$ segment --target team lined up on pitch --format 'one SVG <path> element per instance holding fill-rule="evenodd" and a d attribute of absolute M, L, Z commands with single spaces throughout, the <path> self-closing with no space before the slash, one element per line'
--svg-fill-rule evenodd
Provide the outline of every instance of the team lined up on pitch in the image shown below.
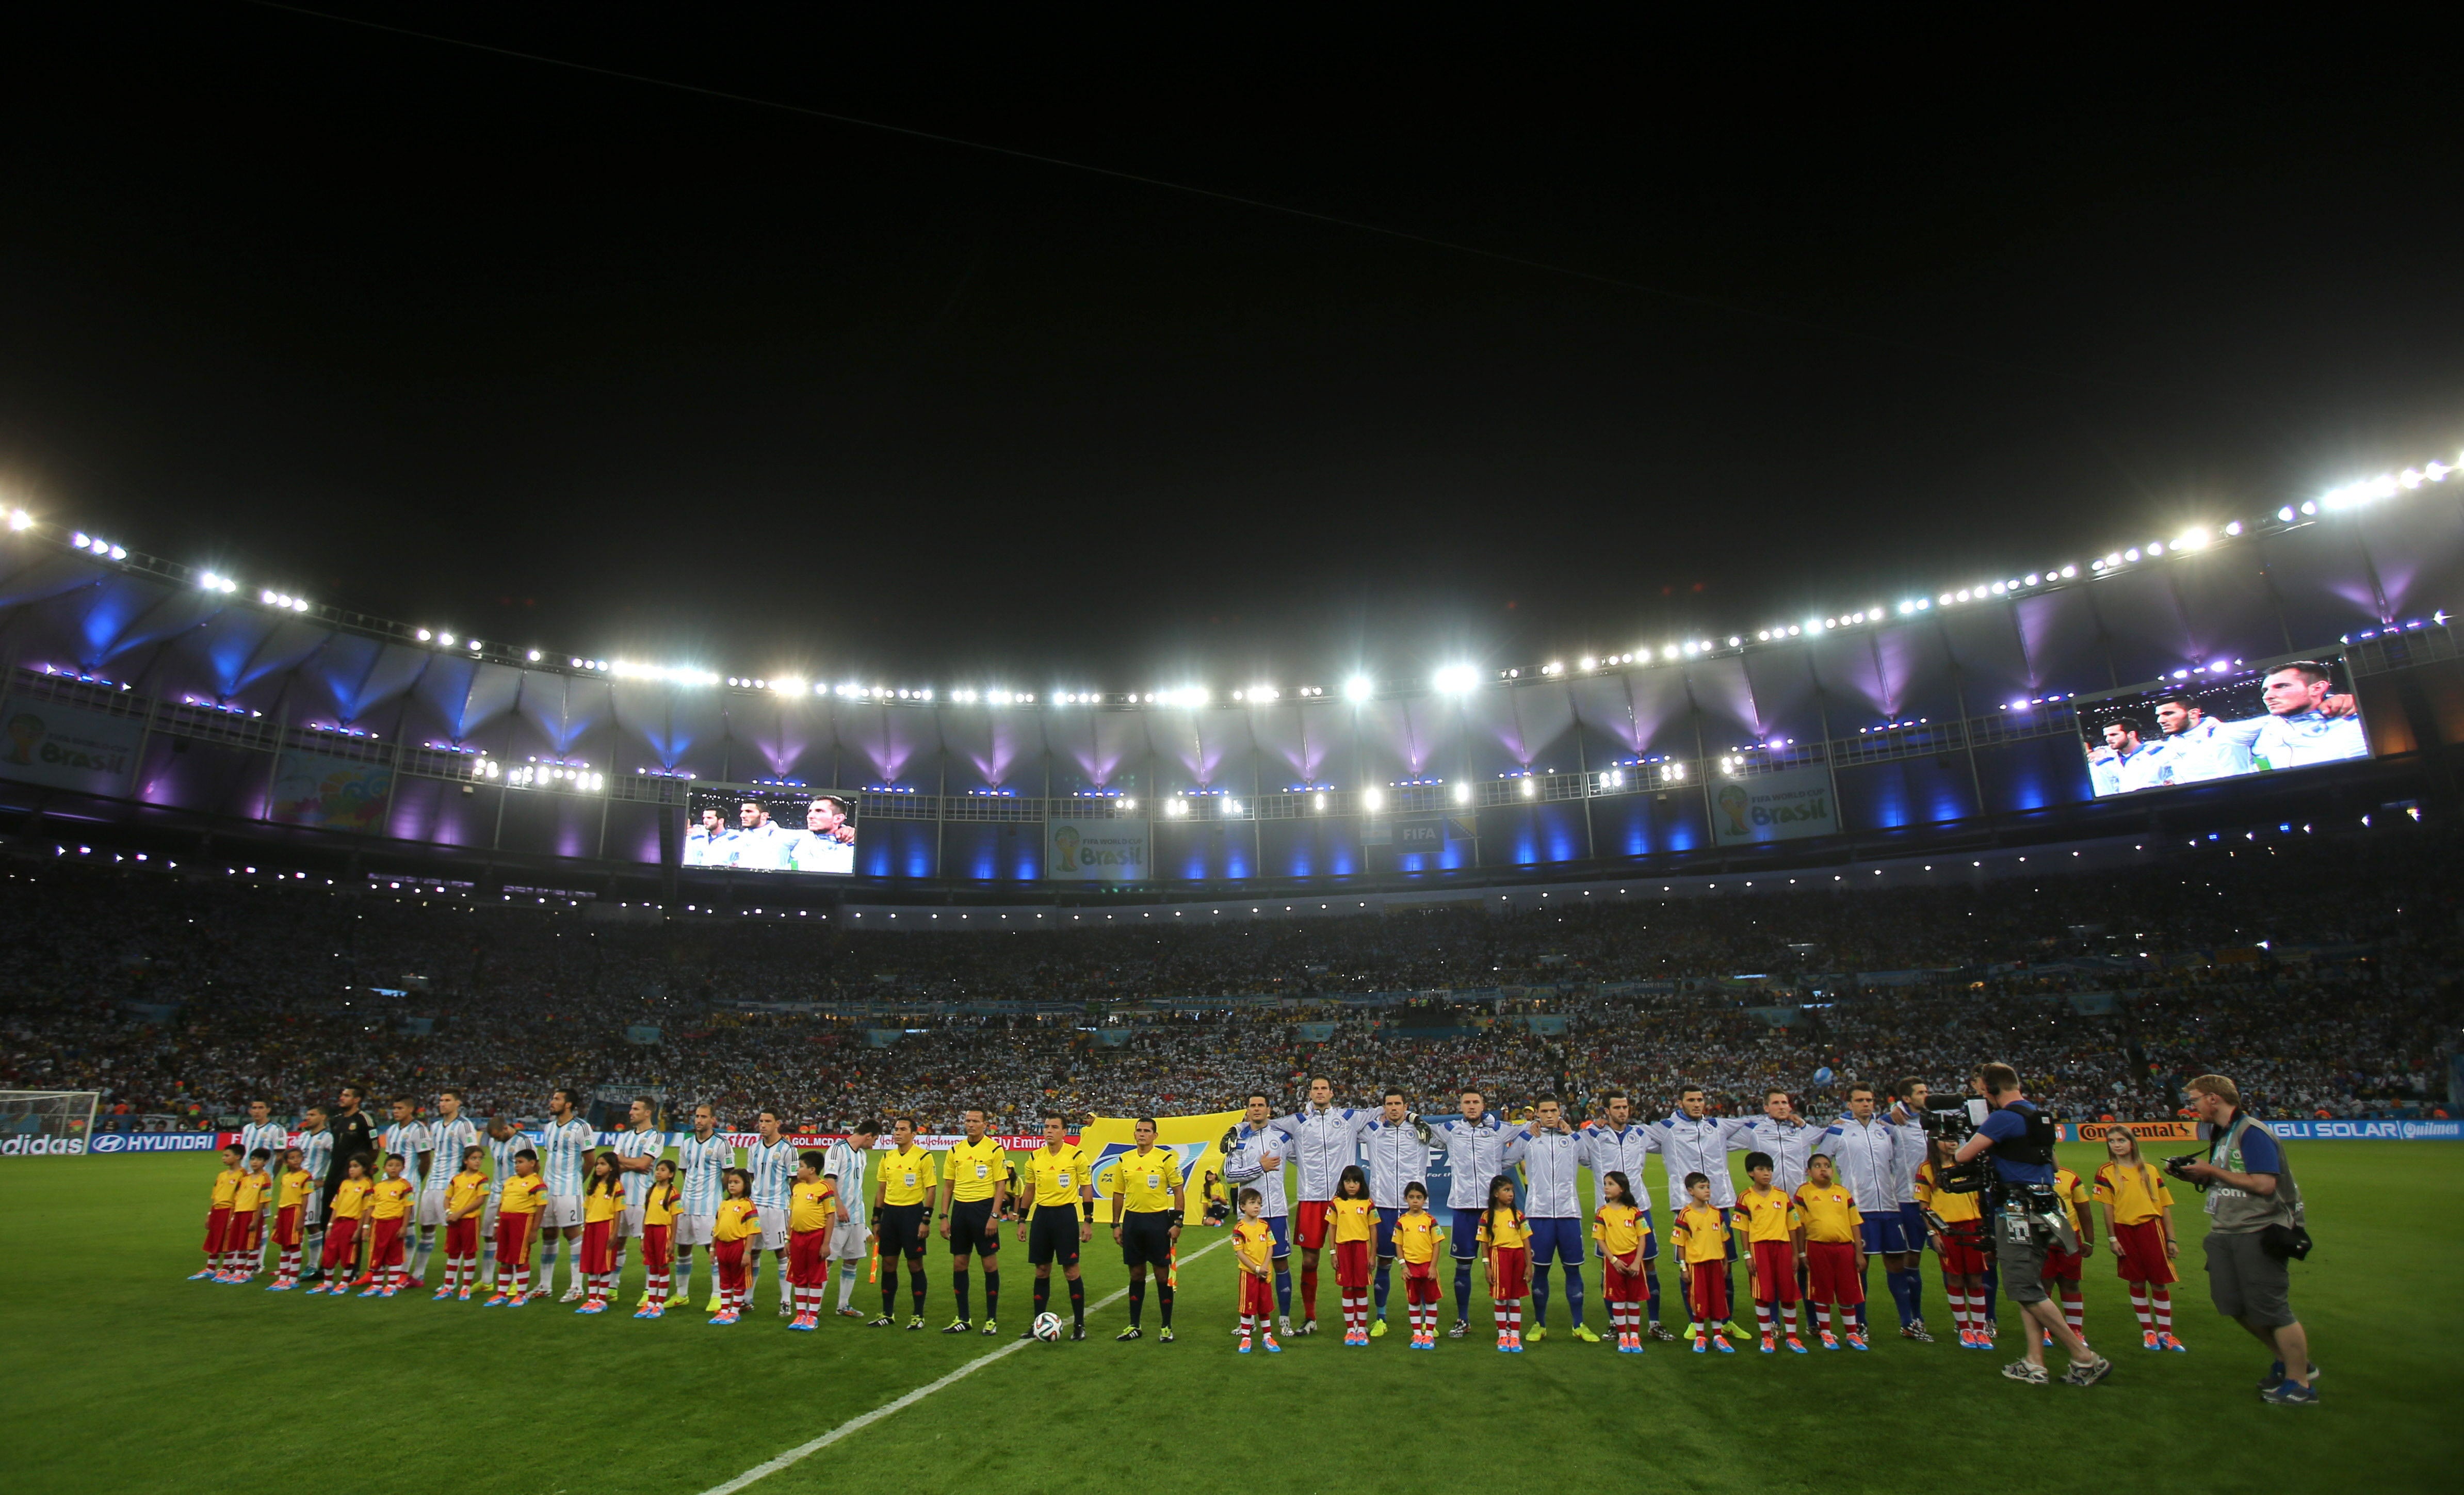
<path fill-rule="evenodd" d="M 1488 1289 L 1500 1352 L 1521 1352 L 1528 1296 L 1546 1334 L 1551 1258 L 1562 1268 L 1573 1338 L 1587 1342 L 1579 1265 L 1587 1240 L 1600 1254 L 1608 1316 L 1619 1353 L 1680 1336 L 1661 1327 L 1659 1238 L 1636 1177 L 1648 1152 L 1671 1165 L 1674 1248 L 1694 1352 L 1732 1352 L 1731 1338 L 1755 1338 L 1764 1352 L 1867 1348 L 1864 1272 L 1869 1253 L 1890 1260 L 1904 1338 L 1928 1339 L 1896 1257 L 1934 1244 L 1964 1348 L 1992 1349 L 1995 1275 L 1975 1197 L 1934 1187 L 1945 1146 L 1875 1112 L 1870 1088 L 1858 1086 L 1848 1113 L 1827 1128 L 1793 1117 L 1779 1092 L 1753 1121 L 1700 1116 L 1684 1104 L 1665 1121 L 1633 1128 L 1625 1096 L 1611 1096 L 1609 1124 L 1573 1129 L 1551 1099 L 1520 1127 L 1500 1121 L 1466 1091 L 1463 1116 L 1423 1120 L 1391 1091 L 1378 1111 L 1337 1108 L 1320 1078 L 1304 1111 L 1275 1119 L 1259 1094 L 1223 1140 L 1225 1177 L 1238 1187 L 1239 1348 L 1279 1352 L 1292 1330 L 1290 1255 L 1303 1251 L 1301 1334 L 1315 1332 L 1318 1254 L 1331 1244 L 1348 1347 L 1384 1336 L 1390 1268 L 1400 1263 L 1412 1349 L 1433 1350 L 1439 1334 L 1438 1246 L 1451 1241 L 1458 1314 L 1448 1337 L 1465 1337 L 1474 1262 Z M 1035 1272 L 1030 1336 L 1064 1332 L 1047 1309 L 1053 1266 L 1061 1266 L 1074 1340 L 1086 1337 L 1079 1254 L 1098 1224 L 1093 1165 L 1056 1112 L 1045 1116 L 1045 1144 L 1018 1164 L 972 1109 L 961 1139 L 940 1154 L 920 1147 L 911 1119 L 894 1121 L 886 1150 L 870 1123 L 825 1149 L 798 1149 L 767 1110 L 744 1157 L 703 1105 L 671 1160 L 646 1100 L 607 1149 L 561 1089 L 536 1140 L 499 1120 L 480 1135 L 449 1090 L 428 1123 L 405 1101 L 380 1137 L 383 1162 L 355 1152 L 324 1189 L 332 1134 L 319 1122 L 294 1142 L 262 1113 L 225 1154 L 209 1215 L 205 1279 L 240 1285 L 258 1274 L 263 1231 L 277 1250 L 272 1290 L 387 1297 L 426 1286 L 429 1248 L 440 1232 L 446 1269 L 433 1297 L 516 1308 L 551 1294 L 559 1246 L 573 1247 L 568 1301 L 589 1315 L 611 1307 L 630 1242 L 639 1242 L 647 1282 L 634 1317 L 653 1320 L 691 1296 L 694 1248 L 711 1258 L 713 1325 L 740 1323 L 766 1253 L 780 1278 L 779 1311 L 798 1330 L 817 1328 L 835 1273 L 839 1314 L 850 1318 L 859 1265 L 880 1284 L 879 1328 L 896 1325 L 899 1264 L 908 1264 L 911 1331 L 925 1329 L 927 1245 L 935 1228 L 947 1243 L 958 1313 L 943 1333 L 998 1332 L 1001 1233 L 1011 1222 Z M 2089 1206 L 2099 1201 L 2148 1349 L 2172 1349 L 2170 1193 L 2118 1128 L 2093 1191 L 2064 1169 L 2056 1177 L 2082 1248 L 2046 1264 L 2045 1285 L 2083 1334 L 2078 1269 L 2094 1245 Z M 1111 1156 L 1111 1229 L 1130 1272 L 1128 1340 L 1141 1338 L 1149 1273 L 1155 1276 L 1161 1340 L 1171 1341 L 1179 1238 L 1191 1192 L 1177 1156 L 1141 1118 L 1134 1149 Z M 1889 1155 L 1910 1142 L 1934 1154 L 1906 1171 L 1912 1204 L 1888 1201 Z M 1433 1147 L 1457 1162 L 1445 1220 L 1433 1211 L 1425 1176 Z M 1744 1264 L 1757 1327 L 1750 1337 L 1734 1320 L 1732 1270 Z M 1579 1222 L 1575 1168 L 1599 1179 L 1599 1207 Z M 1768 1143 L 1745 1157 L 1750 1188 L 1729 1188 L 1724 1156 Z M 1294 1209 L 1284 1195 L 1285 1157 L 1299 1161 L 1303 1198 Z M 970 1256 L 981 1264 L 984 1318 L 972 1320 Z"/>

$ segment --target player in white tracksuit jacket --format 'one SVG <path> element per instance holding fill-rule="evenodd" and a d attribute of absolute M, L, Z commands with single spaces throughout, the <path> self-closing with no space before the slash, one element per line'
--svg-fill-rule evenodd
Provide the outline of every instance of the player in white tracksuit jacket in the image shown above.
<path fill-rule="evenodd" d="M 1292 1137 L 1299 1169 L 1300 1198 L 1295 1219 L 1297 1242 L 1302 1253 L 1301 1291 L 1303 1309 L 1302 1334 L 1314 1333 L 1320 1254 L 1328 1241 L 1331 1202 L 1343 1169 L 1357 1163 L 1361 1139 L 1375 1112 L 1332 1106 L 1332 1084 L 1322 1076 L 1309 1080 L 1308 1104 L 1299 1111 L 1271 1122 Z"/>
<path fill-rule="evenodd" d="M 1503 1154 L 1506 1161 L 1523 1166 L 1527 1187 L 1526 1214 L 1530 1232 L 1529 1243 L 1535 1319 L 1529 1338 L 1536 1341 L 1545 1336 L 1549 1291 L 1549 1261 L 1564 1264 L 1572 1333 L 1578 1339 L 1595 1343 L 1597 1336 L 1583 1325 L 1584 1286 L 1581 1269 L 1585 1230 L 1578 1183 L 1585 1152 L 1584 1140 L 1564 1121 L 1559 1101 L 1551 1096 L 1536 1103 L 1533 1122 L 1511 1132 Z"/>
<path fill-rule="evenodd" d="M 1895 1127 L 1876 1112 L 1873 1088 L 1860 1084 L 1850 1087 L 1847 1113 L 1831 1124 L 1816 1150 L 1832 1157 L 1837 1176 L 1865 1218 L 1863 1247 L 1867 1256 L 1903 1256 L 1908 1251 L 1904 1224 L 1896 1208 L 1897 1154 L 1903 1145 Z M 1899 1304 L 1903 1329 L 1912 1317 L 1903 1302 Z M 1893 1296 L 1898 1301 L 1902 1290 L 1893 1278 Z"/>
<path fill-rule="evenodd" d="M 1459 1314 L 1449 1337 L 1461 1338 L 1467 1332 L 1473 1263 L 1477 1256 L 1480 1218 L 1492 1180 L 1506 1171 L 1503 1154 L 1507 1130 L 1499 1118 L 1485 1111 L 1484 1096 L 1474 1089 L 1461 1095 L 1461 1115 L 1429 1119 L 1433 1145 L 1446 1151 L 1451 1176 L 1447 1203 L 1450 1212 L 1449 1243 L 1455 1262 L 1454 1291 Z"/>
<path fill-rule="evenodd" d="M 1930 1146 L 1921 1117 L 1928 1103 L 1929 1086 L 1911 1075 L 1894 1086 L 1894 1101 L 1886 1114 L 1896 1138 L 1893 1165 L 1893 1196 L 1908 1250 L 1900 1260 L 1885 1259 L 1885 1270 L 1902 1273 L 1892 1293 L 1902 1303 L 1912 1336 L 1931 1341 L 1924 1327 L 1922 1311 L 1923 1248 L 1928 1235 L 1914 1191 L 1916 1171 L 1930 1154 Z"/>
<path fill-rule="evenodd" d="M 1585 1146 L 1584 1164 L 1592 1170 L 1596 1198 L 1600 1181 L 1610 1173 L 1621 1173 L 1631 1187 L 1631 1201 L 1642 1212 L 1644 1228 L 1643 1264 L 1649 1312 L 1648 1329 L 1655 1338 L 1674 1339 L 1661 1325 L 1661 1286 L 1655 1264 L 1661 1242 L 1651 1225 L 1650 1198 L 1642 1169 L 1648 1156 L 1660 1151 L 1659 1132 L 1650 1126 L 1633 1122 L 1631 1099 L 1624 1091 L 1612 1091 L 1606 1098 L 1607 1122 L 1586 1125 L 1581 1134 Z"/>
<path fill-rule="evenodd" d="M 1826 1128 L 1796 1115 L 1790 1093 L 1779 1089 L 1767 1090 L 1764 1116 L 1749 1119 L 1743 1136 L 1751 1142 L 1751 1150 L 1771 1156 L 1773 1162 L 1773 1186 L 1792 1197 L 1804 1180 L 1807 1161 L 1826 1135 Z M 1808 1265 L 1801 1260 L 1796 1266 L 1801 1296 L 1810 1285 Z"/>
<path fill-rule="evenodd" d="M 1270 1107 L 1263 1093 L 1250 1095 L 1244 1119 L 1228 1132 L 1223 1142 L 1224 1162 L 1223 1176 L 1236 1200 L 1242 1187 L 1256 1188 L 1263 1198 L 1262 1217 L 1269 1227 L 1273 1242 L 1273 1270 L 1283 1330 L 1288 1335 L 1290 1298 L 1288 1206 L 1283 1168 L 1292 1150 L 1292 1138 L 1269 1120 Z"/>
<path fill-rule="evenodd" d="M 1705 1096 L 1701 1087 L 1688 1085 L 1681 1089 L 1677 1110 L 1652 1125 L 1659 1135 L 1669 1192 L 1672 1220 L 1689 1202 L 1684 1181 L 1688 1174 L 1701 1173 L 1708 1178 L 1713 1205 L 1725 1211 L 1734 1208 L 1736 1198 L 1727 1154 L 1751 1149 L 1749 1121 L 1705 1115 Z M 1737 1245 L 1733 1232 L 1728 1242 L 1729 1265 L 1723 1270 L 1732 1274 Z M 1724 1327 L 1741 1339 L 1745 1331 L 1732 1323 Z M 1736 1297 L 1730 1289 L 1727 1300 L 1733 1305 Z"/>
<path fill-rule="evenodd" d="M 1380 1112 L 1370 1120 L 1360 1141 L 1377 1221 L 1375 1238 L 1376 1266 L 1374 1288 L 1376 1321 L 1371 1331 L 1374 1338 L 1383 1336 L 1392 1262 L 1395 1256 L 1393 1227 L 1403 1212 L 1403 1190 L 1412 1182 L 1425 1185 L 1431 1135 L 1424 1124 L 1409 1114 L 1403 1091 L 1387 1089 Z"/>

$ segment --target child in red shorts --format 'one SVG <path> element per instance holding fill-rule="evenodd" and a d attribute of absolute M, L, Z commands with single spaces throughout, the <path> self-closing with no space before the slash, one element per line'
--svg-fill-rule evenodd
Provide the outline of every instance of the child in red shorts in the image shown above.
<path fill-rule="evenodd" d="M 1492 1179 L 1476 1240 L 1483 1249 L 1484 1268 L 1498 1332 L 1499 1352 L 1523 1353 L 1522 1331 L 1523 1302 L 1529 1286 L 1529 1225 L 1522 1212 L 1514 1206 L 1514 1182 L 1509 1176 L 1500 1175 Z"/>
<path fill-rule="evenodd" d="M 1838 1182 L 1831 1157 L 1815 1153 L 1807 1161 L 1807 1180 L 1794 1193 L 1803 1220 L 1809 1282 L 1807 1292 L 1808 1318 L 1819 1330 L 1819 1345 L 1828 1352 L 1837 1350 L 1843 1337 L 1852 1350 L 1862 1351 L 1868 1348 L 1856 1310 L 1864 1301 L 1861 1215 L 1849 1191 Z M 1821 1328 L 1816 1318 L 1815 1305 L 1832 1304 L 1832 1327 Z"/>
<path fill-rule="evenodd" d="M 1671 1241 L 1679 1247 L 1687 1277 L 1689 1309 L 1694 1320 L 1689 1333 L 1694 1352 L 1700 1354 L 1715 1345 L 1721 1353 L 1733 1353 L 1723 1330 L 1730 1312 L 1727 1297 L 1728 1231 L 1726 1214 L 1712 1203 L 1708 1175 L 1690 1172 L 1684 1180 L 1690 1201 L 1673 1224 Z"/>
<path fill-rule="evenodd" d="M 1240 1336 L 1238 1352 L 1244 1354 L 1252 1352 L 1252 1333 L 1261 1338 L 1266 1353 L 1282 1352 L 1273 1333 L 1276 1307 L 1270 1264 L 1275 1243 L 1273 1233 L 1263 1218 L 1263 1195 L 1255 1188 L 1243 1188 L 1238 1196 L 1241 1220 L 1233 1228 L 1233 1238 L 1240 1273 L 1238 1303 Z"/>
<path fill-rule="evenodd" d="M 488 1201 L 489 1177 L 482 1167 L 488 1154 L 483 1146 L 464 1147 L 458 1168 L 447 1189 L 445 1230 L 446 1270 L 433 1299 L 469 1301 L 478 1279 L 481 1216 Z"/>
<path fill-rule="evenodd" d="M 382 1165 L 383 1175 L 368 1191 L 368 1216 L 370 1235 L 369 1268 L 373 1281 L 359 1296 L 391 1298 L 407 1282 L 404 1232 L 410 1224 L 417 1190 L 406 1176 L 406 1160 L 402 1154 L 387 1154 Z"/>
<path fill-rule="evenodd" d="M 309 1202 L 316 1197 L 317 1179 L 302 1167 L 302 1149 L 292 1145 L 285 1148 L 277 1180 L 277 1198 L 273 1236 L 277 1251 L 277 1278 L 268 1291 L 290 1291 L 299 1283 L 302 1267 L 305 1218 Z"/>
<path fill-rule="evenodd" d="M 1804 1353 L 1806 1349 L 1796 1333 L 1798 1245 L 1804 1221 L 1793 1196 L 1773 1186 L 1774 1163 L 1769 1154 L 1753 1151 L 1745 1161 L 1752 1187 L 1740 1194 L 1733 1211 L 1734 1227 L 1744 1235 L 1749 1250 L 1749 1265 L 1761 1353 L 1777 1352 L 1779 1322 L 1784 1319 L 1786 1343 L 1792 1352 Z"/>
<path fill-rule="evenodd" d="M 1375 1218 L 1364 1172 L 1355 1164 L 1343 1170 L 1329 1206 L 1334 1250 L 1334 1270 L 1345 1324 L 1344 1345 L 1364 1348 L 1369 1346 L 1370 1291 L 1375 1250 Z"/>
<path fill-rule="evenodd" d="M 266 1204 L 274 1192 L 274 1181 L 268 1169 L 273 1157 L 270 1150 L 258 1149 L 247 1157 L 225 1229 L 226 1267 L 216 1280 L 234 1285 L 252 1281 L 260 1264 L 260 1232 L 265 1222 Z"/>
<path fill-rule="evenodd" d="M 1404 1208 L 1393 1226 L 1393 1246 L 1403 1266 L 1405 1304 L 1413 1328 L 1409 1349 L 1434 1350 L 1440 1294 L 1435 1269 L 1436 1246 L 1445 1234 L 1427 1208 L 1428 1194 L 1424 1184 L 1415 1181 L 1404 1187 Z"/>
<path fill-rule="evenodd" d="M 1947 1138 L 1937 1136 L 1930 1139 L 1931 1157 L 1915 1172 L 1913 1191 L 1934 1244 L 1961 1348 L 1991 1350 L 1993 1344 L 1982 1280 L 1989 1266 L 1980 1196 L 1974 1192 L 1958 1192 L 1943 1187 L 1940 1181 L 1955 1163 L 1956 1147 Z"/>
<path fill-rule="evenodd" d="M 218 1279 L 227 1273 L 230 1248 L 229 1240 L 233 1201 L 245 1173 L 242 1149 L 235 1144 L 221 1149 L 223 1167 L 212 1183 L 204 1244 L 205 1264 L 201 1271 L 190 1276 L 191 1281 Z"/>
<path fill-rule="evenodd" d="M 1643 1262 L 1650 1240 L 1649 1220 L 1638 1205 L 1631 1182 L 1623 1172 L 1610 1172 L 1601 1178 L 1600 1205 L 1595 1212 L 1593 1234 L 1603 1263 L 1603 1292 L 1618 1353 L 1642 1353 L 1642 1308 L 1648 1296 Z"/>
<path fill-rule="evenodd" d="M 2093 1199 L 2105 1207 L 2108 1244 L 2116 1258 L 2118 1275 L 2127 1284 L 2145 1350 L 2183 1352 L 2187 1349 L 2172 1332 L 2170 1285 L 2178 1280 L 2174 1263 L 2178 1249 L 2170 1222 L 2171 1196 L 2161 1175 L 2141 1156 L 2135 1135 L 2117 1124 L 2106 1134 L 2109 1158 L 2096 1173 Z"/>
<path fill-rule="evenodd" d="M 326 1276 L 322 1285 L 308 1287 L 309 1294 L 322 1292 L 336 1296 L 347 1296 L 350 1268 L 357 1260 L 360 1239 L 369 1205 L 368 1156 L 358 1153 L 343 1162 L 343 1176 L 329 1208 L 320 1264 Z"/>
<path fill-rule="evenodd" d="M 2058 1245 L 2049 1245 L 2041 1279 L 2061 1303 L 2068 1327 L 2085 1343 L 2083 1316 L 2084 1304 L 2080 1277 L 2083 1264 L 2093 1253 L 2091 1192 L 2079 1176 L 2069 1169 L 2057 1167 L 2054 1183 L 2080 1246 L 2076 1254 L 2061 1250 Z"/>

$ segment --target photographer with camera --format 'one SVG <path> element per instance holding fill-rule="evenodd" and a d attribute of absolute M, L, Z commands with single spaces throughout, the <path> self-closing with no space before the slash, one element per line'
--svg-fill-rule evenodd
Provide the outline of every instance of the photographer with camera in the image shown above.
<path fill-rule="evenodd" d="M 2022 1310 L 2025 1358 L 2004 1367 L 2004 1376 L 2035 1385 L 2048 1384 L 2049 1375 L 2043 1361 L 2043 1335 L 2058 1340 L 2071 1356 L 2066 1384 L 2091 1387 L 2111 1372 L 2111 1361 L 2093 1352 L 2068 1325 L 2060 1308 L 2051 1302 L 2042 1277 L 2049 1245 L 2076 1252 L 2079 1242 L 2055 1187 L 2054 1124 L 2021 1095 L 2017 1072 L 2008 1065 L 1994 1062 L 1979 1070 L 1987 1111 L 1977 1122 L 1977 1132 L 1957 1150 L 1956 1162 L 1964 1166 L 1990 1157 L 1991 1182 L 1973 1172 L 1961 1181 L 1970 1188 L 1987 1181 L 1985 1215 L 1991 1223 L 2003 1290 Z"/>
<path fill-rule="evenodd" d="M 2229 1078 L 2210 1073 L 2188 1081 L 2184 1088 L 2206 1131 L 2207 1153 L 2167 1158 L 2166 1171 L 2197 1185 L 2205 1194 L 2210 1224 L 2205 1245 L 2212 1300 L 2219 1312 L 2238 1322 L 2278 1357 L 2259 1386 L 2263 1398 L 2274 1404 L 2312 1406 L 2318 1403 L 2304 1329 L 2289 1307 L 2289 1260 L 2306 1256 L 2310 1246 L 2299 1189 L 2277 1139 L 2268 1128 L 2239 1111 L 2237 1086 Z"/>

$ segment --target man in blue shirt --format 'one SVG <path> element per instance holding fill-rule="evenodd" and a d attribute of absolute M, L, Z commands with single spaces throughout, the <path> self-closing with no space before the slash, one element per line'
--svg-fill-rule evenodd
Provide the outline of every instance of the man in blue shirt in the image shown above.
<path fill-rule="evenodd" d="M 2061 1308 L 2050 1300 L 2042 1279 L 2049 1241 L 2069 1235 L 2069 1227 L 2054 1189 L 2053 1126 L 2021 1094 L 2016 1070 L 2003 1063 L 1984 1065 L 1978 1073 L 1991 1111 L 1955 1155 L 1962 1164 L 1990 1153 L 2000 1185 L 2001 1208 L 1990 1220 L 2003 1289 L 2021 1309 L 2026 1358 L 2005 1367 L 2004 1376 L 2029 1384 L 2046 1385 L 2050 1378 L 2043 1362 L 2043 1334 L 2059 1340 L 2072 1359 L 2066 1384 L 2091 1386 L 2110 1373 L 2111 1361 L 2093 1352 L 2068 1326 Z"/>

